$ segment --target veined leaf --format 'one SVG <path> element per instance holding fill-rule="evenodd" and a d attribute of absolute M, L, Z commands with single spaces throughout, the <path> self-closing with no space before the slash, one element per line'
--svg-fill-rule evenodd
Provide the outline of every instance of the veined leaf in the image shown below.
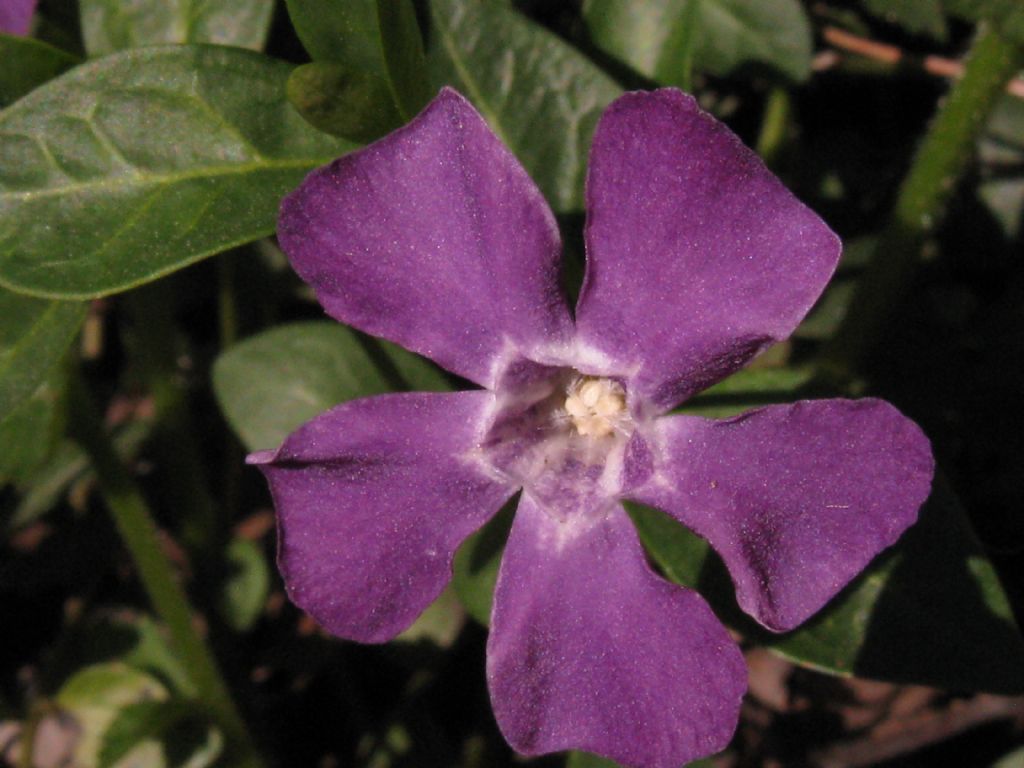
<path fill-rule="evenodd" d="M 689 68 L 687 39 L 693 41 L 693 68 L 721 76 L 729 75 L 744 64 L 756 63 L 769 65 L 793 80 L 803 80 L 809 75 L 812 46 L 811 27 L 798 0 L 669 0 L 657 3 L 634 3 L 627 0 L 585 0 L 583 14 L 594 43 L 605 52 L 627 64 L 641 74 L 666 85 L 685 86 L 684 74 Z"/>
<path fill-rule="evenodd" d="M 214 253 L 273 233 L 280 198 L 299 183 L 307 171 L 350 149 L 353 145 L 318 133 L 295 114 L 284 97 L 289 65 L 238 49 L 206 46 L 181 46 L 131 50 L 86 64 L 43 86 L 0 114 L 0 284 L 20 291 L 55 298 L 83 298 L 106 295 L 150 281 Z"/>
<path fill-rule="evenodd" d="M 32 396 L 67 350 L 85 316 L 86 304 L 77 302 L 47 302 L 13 294 L 0 289 L 0 422 L 4 421 L 20 405 Z"/>
<path fill-rule="evenodd" d="M 545 29 L 499 3 L 476 0 L 433 0 L 431 47 L 428 53 L 436 87 L 449 83 L 472 101 L 505 144 L 517 155 L 556 212 L 582 210 L 587 156 L 594 127 L 603 109 L 622 92 L 618 85 L 582 54 Z"/>
<path fill-rule="evenodd" d="M 258 50 L 262 48 L 269 28 L 274 5 L 273 0 L 134 0 L 128 3 L 121 0 L 80 0 L 81 25 L 86 49 L 91 56 L 99 56 L 125 49 L 160 44 L 205 43 L 248 48 Z"/>

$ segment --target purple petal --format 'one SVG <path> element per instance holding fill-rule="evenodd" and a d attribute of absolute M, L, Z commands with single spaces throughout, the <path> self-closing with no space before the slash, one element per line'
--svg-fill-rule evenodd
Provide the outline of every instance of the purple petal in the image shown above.
<path fill-rule="evenodd" d="M 699 109 L 693 98 L 677 90 L 665 89 L 649 93 L 628 93 L 613 103 L 601 118 L 593 141 L 587 185 L 587 272 L 576 313 L 581 338 L 629 366 L 642 366 L 631 383 L 631 389 L 665 410 L 734 371 L 769 344 L 787 337 L 820 295 L 841 254 L 839 240 L 815 214 L 799 202 L 727 128 Z"/>
<path fill-rule="evenodd" d="M 523 493 L 498 578 L 488 648 L 488 678 L 494 712 L 504 736 L 518 752 L 533 755 L 573 748 L 596 753 L 627 765 L 648 768 L 677 768 L 687 761 L 721 750 L 732 739 L 746 682 L 746 668 L 738 648 L 698 594 L 659 579 L 649 569 L 632 523 L 618 504 L 561 522 Z"/>
<path fill-rule="evenodd" d="M 410 125 L 313 173 L 282 203 L 278 236 L 297 273 L 312 286 L 330 316 L 372 334 L 390 339 L 483 386 L 493 385 L 496 362 L 513 347 L 526 351 L 567 340 L 572 332 L 572 321 L 559 286 L 560 238 L 555 220 L 538 189 L 469 103 L 454 91 L 445 88 Z"/>
<path fill-rule="evenodd" d="M 666 511 L 710 542 L 721 555 L 735 582 L 739 605 L 767 628 L 782 632 L 800 624 L 817 611 L 917 519 L 918 510 L 929 494 L 934 466 L 930 443 L 918 427 L 885 401 L 868 399 L 808 401 L 759 409 L 722 422 L 687 416 L 664 417 L 655 424 L 663 462 L 646 488 L 631 492 L 629 497 Z"/>
<path fill-rule="evenodd" d="M 27 35 L 30 29 L 31 21 L 36 5 L 36 0 L 0 0 L 0 32 L 13 35 Z"/>
<path fill-rule="evenodd" d="M 248 459 L 259 465 L 269 482 L 279 521 L 279 564 L 290 598 L 334 634 L 362 642 L 383 642 L 403 631 L 438 595 L 450 579 L 452 557 L 460 543 L 497 511 L 516 489 L 485 475 L 473 454 L 480 420 L 491 398 L 487 392 L 387 395 L 348 402 L 313 419 L 290 436 L 276 453 L 259 452 Z"/>

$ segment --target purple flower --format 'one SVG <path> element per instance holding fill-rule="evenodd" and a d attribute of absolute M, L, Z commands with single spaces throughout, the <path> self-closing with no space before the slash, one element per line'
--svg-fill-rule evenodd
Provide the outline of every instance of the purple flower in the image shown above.
<path fill-rule="evenodd" d="M 29 33 L 31 20 L 36 4 L 36 0 L 0 0 L 0 33 L 23 36 Z"/>
<path fill-rule="evenodd" d="M 725 747 L 735 728 L 747 676 L 740 650 L 701 598 L 654 575 L 620 499 L 657 506 L 710 541 L 731 572 L 742 608 L 771 630 L 788 631 L 818 610 L 914 521 L 931 485 L 933 462 L 928 441 L 915 425 L 882 400 L 826 400 L 767 407 L 721 421 L 665 413 L 790 334 L 822 291 L 837 262 L 841 243 L 822 221 L 789 193 L 733 134 L 677 90 L 625 94 L 608 108 L 595 131 L 587 183 L 587 272 L 574 319 L 559 289 L 559 232 L 550 210 L 520 165 L 463 97 L 446 88 L 410 125 L 313 173 L 282 204 L 278 236 L 292 264 L 333 318 L 427 356 L 482 389 L 455 393 L 385 395 L 344 403 L 298 428 L 278 450 L 251 455 L 269 481 L 280 521 L 279 562 L 291 598 L 336 635 L 364 642 L 384 642 L 405 629 L 448 584 L 455 549 L 521 488 L 522 494 L 498 578 L 488 645 L 487 677 L 497 721 L 512 747 L 526 755 L 581 748 L 632 766 L 670 768 Z"/>

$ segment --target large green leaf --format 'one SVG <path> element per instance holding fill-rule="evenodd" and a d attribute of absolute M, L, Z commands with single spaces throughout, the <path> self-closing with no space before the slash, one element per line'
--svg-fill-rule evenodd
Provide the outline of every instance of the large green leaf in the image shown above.
<path fill-rule="evenodd" d="M 834 674 L 859 676 L 898 682 L 931 685 L 955 690 L 1018 693 L 1024 690 L 1024 646 L 1005 595 L 990 561 L 985 557 L 952 493 L 940 481 L 914 526 L 831 603 L 802 627 L 784 635 L 774 635 L 756 626 L 738 610 L 725 568 L 704 542 L 660 512 L 631 505 L 631 512 L 646 547 L 670 579 L 699 589 L 722 618 L 758 642 L 800 664 Z"/>
<path fill-rule="evenodd" d="M 206 43 L 249 48 L 258 50 L 262 48 L 270 25 L 274 4 L 273 0 L 134 0 L 128 3 L 121 0 L 80 0 L 81 25 L 86 49 L 91 56 L 101 56 L 120 50 L 157 44 Z"/>
<path fill-rule="evenodd" d="M 422 38 L 412 3 L 407 0 L 376 0 L 382 51 L 385 65 L 398 109 L 407 120 L 413 118 L 430 99 L 431 91 Z"/>
<path fill-rule="evenodd" d="M 213 374 L 214 390 L 227 419 L 249 449 L 275 448 L 296 427 L 334 405 L 352 399 L 411 387 L 420 390 L 448 388 L 446 381 L 428 362 L 392 345 L 382 346 L 367 342 L 343 325 L 326 322 L 311 322 L 281 326 L 247 340 L 226 351 L 215 363 Z"/>
<path fill-rule="evenodd" d="M 0 61 L 4 62 L 0 69 L 0 107 L 4 107 L 77 63 L 78 59 L 72 55 L 45 43 L 31 38 L 13 36 L 0 33 Z"/>
<path fill-rule="evenodd" d="M 943 41 L 947 38 L 948 31 L 941 0 L 864 0 L 865 7 L 871 12 L 883 17 L 891 23 L 902 25 L 911 33 L 924 34 Z"/>
<path fill-rule="evenodd" d="M 622 91 L 613 81 L 583 55 L 555 35 L 499 3 L 482 0 L 433 0 L 431 46 L 428 54 L 436 85 L 448 83 L 470 98 L 505 144 L 516 154 L 557 212 L 582 210 L 587 155 L 592 134 L 602 110 Z"/>
<path fill-rule="evenodd" d="M 770 66 L 794 80 L 803 80 L 809 75 L 812 49 L 812 29 L 798 0 L 667 0 L 657 3 L 635 3 L 628 0 L 585 0 L 584 18 L 593 41 L 599 48 L 646 76 L 663 84 L 685 86 L 685 75 L 690 65 L 687 40 L 692 40 L 692 67 L 720 76 L 729 75 L 745 64 L 756 63 Z"/>
<path fill-rule="evenodd" d="M 40 387 L 67 350 L 85 316 L 86 304 L 77 302 L 49 302 L 18 295 L 0 289 L 0 423 L 9 416 Z"/>
<path fill-rule="evenodd" d="M 389 84 L 393 102 L 404 119 L 411 119 L 429 99 L 430 94 L 422 40 L 412 3 L 408 0 L 348 0 L 341 2 L 326 0 L 287 0 L 288 11 L 299 37 L 314 60 L 342 65 L 350 77 L 371 77 Z"/>
<path fill-rule="evenodd" d="M 286 0 L 287 9 L 293 25 L 303 45 L 315 61 L 331 61 L 347 65 L 352 69 L 374 74 L 383 79 L 388 76 L 381 46 L 376 0 Z"/>
<path fill-rule="evenodd" d="M 80 298 L 105 295 L 150 281 L 214 253 L 273 233 L 279 201 L 312 167 L 327 162 L 352 146 L 311 129 L 291 108 L 284 97 L 289 65 L 241 49 L 206 46 L 166 46 L 125 52 L 86 64 L 52 81 L 0 113 L 0 284 L 52 298 Z"/>

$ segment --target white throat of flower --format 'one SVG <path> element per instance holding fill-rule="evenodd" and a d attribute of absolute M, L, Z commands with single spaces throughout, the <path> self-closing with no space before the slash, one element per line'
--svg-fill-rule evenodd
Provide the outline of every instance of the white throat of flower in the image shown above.
<path fill-rule="evenodd" d="M 594 437 L 605 437 L 614 433 L 626 415 L 625 395 L 621 386 L 613 380 L 588 377 L 580 377 L 568 386 L 564 408 L 579 435 Z"/>

